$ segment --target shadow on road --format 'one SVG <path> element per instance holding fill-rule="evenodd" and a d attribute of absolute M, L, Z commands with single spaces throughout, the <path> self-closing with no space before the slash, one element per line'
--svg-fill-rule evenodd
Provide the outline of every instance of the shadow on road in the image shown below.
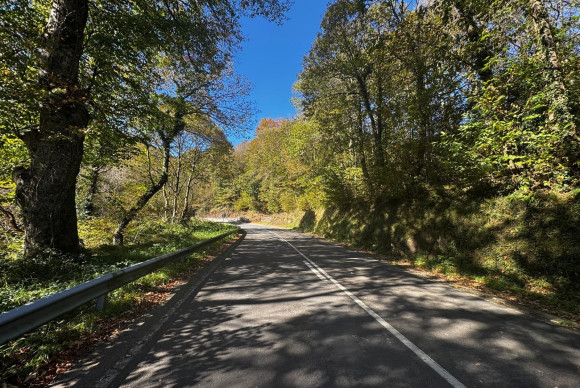
<path fill-rule="evenodd" d="M 330 282 L 320 280 L 305 265 L 295 251 L 264 228 L 252 230 L 231 260 L 218 270 L 195 299 L 187 300 L 182 308 L 113 382 L 110 386 L 293 387 L 449 387 L 446 382 Z M 443 284 L 414 275 L 314 238 L 275 229 L 309 257 L 467 386 L 521 387 L 578 386 L 580 336 L 576 333 L 537 321 L 516 311 L 492 304 Z"/>

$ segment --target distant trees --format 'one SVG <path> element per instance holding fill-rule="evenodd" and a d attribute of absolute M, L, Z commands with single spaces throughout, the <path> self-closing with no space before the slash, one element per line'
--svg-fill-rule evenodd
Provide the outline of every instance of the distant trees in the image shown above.
<path fill-rule="evenodd" d="M 168 71 L 187 78 L 168 93 L 174 97 L 190 102 L 190 106 L 218 120 L 228 121 L 227 112 L 240 106 L 229 106 L 227 110 L 215 110 L 219 95 L 210 83 L 226 75 L 232 50 L 240 41 L 239 20 L 240 15 L 261 15 L 271 20 L 280 20 L 287 4 L 274 0 L 228 1 L 144 1 L 56 0 L 48 3 L 7 0 L 0 7 L 0 103 L 3 114 L 0 118 L 0 133 L 8 139 L 20 139 L 26 150 L 26 163 L 14 169 L 13 177 L 16 184 L 16 199 L 20 207 L 25 231 L 25 251 L 28 256 L 46 249 L 54 249 L 67 253 L 76 253 L 79 249 L 75 203 L 75 187 L 84 153 L 85 139 L 96 131 L 95 138 L 107 131 L 143 136 L 143 118 L 151 118 L 169 96 L 163 81 L 169 78 L 163 72 Z M 174 117 L 180 120 L 186 113 L 177 112 Z M 227 93 L 234 94 L 240 91 L 232 87 Z"/>
<path fill-rule="evenodd" d="M 323 202 L 319 167 L 321 167 L 325 151 L 321 151 L 323 139 L 317 129 L 310 123 L 297 119 L 291 121 L 282 119 L 262 119 L 257 127 L 255 139 L 249 142 L 242 143 L 234 149 L 227 169 L 213 179 L 213 205 L 219 208 L 232 208 L 236 210 L 251 210 L 270 213 L 319 207 Z"/>

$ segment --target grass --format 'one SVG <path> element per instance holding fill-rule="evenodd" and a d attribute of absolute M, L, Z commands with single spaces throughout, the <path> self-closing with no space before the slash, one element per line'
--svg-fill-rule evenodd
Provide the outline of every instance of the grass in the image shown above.
<path fill-rule="evenodd" d="M 81 224 L 80 233 L 85 242 L 86 252 L 79 258 L 56 256 L 25 260 L 19 257 L 16 250 L 8 251 L 4 257 L 0 257 L 0 311 L 5 311 L 121 268 L 188 246 L 230 230 L 232 226 L 199 221 L 195 221 L 186 226 L 167 224 L 155 221 L 143 221 L 135 224 L 127 233 L 126 240 L 130 244 L 123 247 L 112 246 L 105 243 L 110 237 L 110 233 L 105 232 L 109 222 L 102 220 L 91 220 Z M 41 386 L 77 352 L 81 351 L 87 344 L 108 336 L 123 323 L 142 313 L 163 298 L 177 279 L 186 278 L 203 264 L 203 258 L 210 247 L 181 263 L 174 263 L 121 288 L 108 295 L 106 308 L 101 312 L 96 312 L 93 305 L 87 305 L 20 338 L 0 347 L 0 381 L 19 386 Z"/>

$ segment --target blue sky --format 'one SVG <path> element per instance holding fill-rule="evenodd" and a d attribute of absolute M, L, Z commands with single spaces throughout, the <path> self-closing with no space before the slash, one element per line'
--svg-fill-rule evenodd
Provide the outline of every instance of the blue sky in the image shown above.
<path fill-rule="evenodd" d="M 319 27 L 327 5 L 328 0 L 295 0 L 287 16 L 289 18 L 280 26 L 268 22 L 261 18 L 250 19 L 246 18 L 242 20 L 242 30 L 246 39 L 242 44 L 242 51 L 236 55 L 235 66 L 237 72 L 245 76 L 252 84 L 251 98 L 259 111 L 255 122 L 264 117 L 279 118 L 292 118 L 295 114 L 295 110 L 290 101 L 292 94 L 292 87 L 301 68 L 302 59 L 308 52 L 319 31 Z M 244 140 L 233 136 L 230 140 L 235 143 Z M 253 132 L 248 135 L 253 137 Z"/>

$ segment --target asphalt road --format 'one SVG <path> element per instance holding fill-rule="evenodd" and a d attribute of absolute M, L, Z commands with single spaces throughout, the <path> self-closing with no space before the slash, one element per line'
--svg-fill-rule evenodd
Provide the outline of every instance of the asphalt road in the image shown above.
<path fill-rule="evenodd" d="M 101 349 L 63 378 L 57 386 L 94 387 L 448 387 L 580 387 L 580 334 L 536 319 L 525 313 L 487 301 L 443 283 L 421 277 L 336 245 L 300 233 L 254 225 L 243 225 L 248 232 L 244 241 L 210 278 L 199 292 L 193 288 L 181 290 L 164 308 L 157 309 L 110 345 Z"/>

